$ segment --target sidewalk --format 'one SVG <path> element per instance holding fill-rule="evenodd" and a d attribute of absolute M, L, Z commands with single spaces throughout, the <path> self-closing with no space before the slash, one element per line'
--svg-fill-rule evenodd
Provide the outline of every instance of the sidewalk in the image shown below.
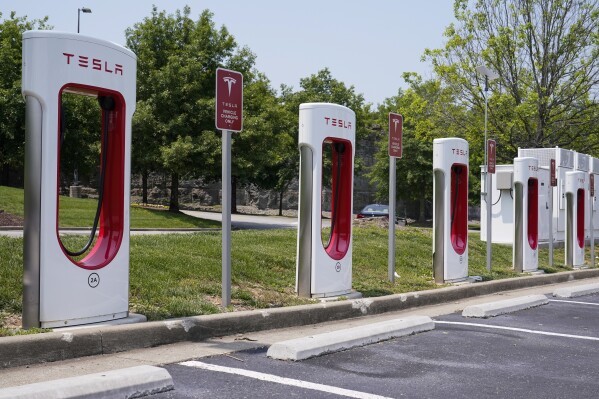
<path fill-rule="evenodd" d="M 469 304 L 495 300 L 499 294 L 504 298 L 532 293 L 552 293 L 557 283 L 559 287 L 599 282 L 599 269 L 584 270 L 533 276 L 454 286 L 432 290 L 378 297 L 281 308 L 226 313 L 128 325 L 63 330 L 51 333 L 0 338 L 0 387 L 12 386 L 61 377 L 145 364 L 150 365 L 163 364 L 220 353 L 225 353 L 253 347 L 269 345 L 271 334 L 292 337 L 301 331 L 313 333 L 317 331 L 374 322 L 408 314 L 429 315 L 445 314 L 460 310 Z"/>

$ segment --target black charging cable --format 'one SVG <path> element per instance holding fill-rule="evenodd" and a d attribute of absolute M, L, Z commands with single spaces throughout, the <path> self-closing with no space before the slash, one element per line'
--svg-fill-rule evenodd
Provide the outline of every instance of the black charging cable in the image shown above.
<path fill-rule="evenodd" d="M 336 180 L 334 190 L 334 197 L 332 213 L 331 220 L 331 228 L 329 238 L 327 243 L 325 247 L 328 248 L 331 243 L 336 223 L 339 201 L 339 189 L 341 181 L 342 154 L 344 154 L 345 150 L 345 143 L 334 143 L 333 146 L 334 151 L 336 151 L 337 155 L 337 163 Z"/>
<path fill-rule="evenodd" d="M 454 220 L 457 208 L 457 204 L 460 180 L 460 176 L 462 172 L 462 169 L 458 166 L 453 166 L 452 169 L 456 176 L 455 180 L 454 199 L 452 208 L 451 219 L 451 226 L 453 227 Z"/>
<path fill-rule="evenodd" d="M 114 98 L 110 96 L 98 96 L 98 101 L 100 106 L 104 112 L 104 123 L 102 152 L 100 169 L 100 178 L 98 192 L 98 202 L 93 224 L 88 241 L 83 248 L 77 251 L 71 251 L 65 247 L 65 250 L 69 256 L 76 257 L 82 255 L 89 249 L 94 240 L 98 225 L 103 202 L 105 177 L 107 166 L 108 139 L 110 111 L 114 110 L 115 104 Z M 61 128 L 63 126 L 61 122 Z"/>

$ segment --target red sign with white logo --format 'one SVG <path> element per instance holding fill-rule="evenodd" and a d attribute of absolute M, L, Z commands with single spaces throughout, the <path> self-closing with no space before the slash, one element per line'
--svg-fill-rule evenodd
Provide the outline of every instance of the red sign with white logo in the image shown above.
<path fill-rule="evenodd" d="M 556 164 L 555 159 L 550 159 L 550 186 L 555 187 L 557 186 L 556 169 Z"/>
<path fill-rule="evenodd" d="M 487 155 L 488 153 L 487 162 L 487 167 L 488 173 L 493 174 L 495 173 L 496 167 L 496 144 L 495 140 L 489 139 L 487 142 Z"/>
<path fill-rule="evenodd" d="M 594 175 L 592 172 L 590 175 L 590 196 L 593 197 L 595 196 L 594 179 Z"/>
<path fill-rule="evenodd" d="M 242 119 L 243 99 L 243 76 L 241 73 L 221 68 L 217 68 L 216 75 L 216 112 L 215 123 L 217 129 L 238 132 L 242 130 L 243 123 Z"/>
<path fill-rule="evenodd" d="M 389 141 L 388 145 L 389 149 L 389 156 L 394 157 L 402 158 L 402 153 L 403 149 L 402 145 L 403 123 L 403 119 L 402 115 L 394 113 L 389 113 Z"/>

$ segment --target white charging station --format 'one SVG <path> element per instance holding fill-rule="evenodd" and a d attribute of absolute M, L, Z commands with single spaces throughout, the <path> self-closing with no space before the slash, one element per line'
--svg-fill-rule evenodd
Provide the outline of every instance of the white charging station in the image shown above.
<path fill-rule="evenodd" d="M 574 157 L 574 171 L 584 171 L 586 176 L 590 173 L 591 167 L 591 156 L 577 152 L 575 152 Z M 584 228 L 585 240 L 590 239 L 590 217 L 585 217 L 584 224 Z M 584 215 L 591 215 L 590 210 L 591 202 L 589 197 L 589 200 L 585 200 L 585 204 Z M 590 189 L 589 184 L 590 180 L 588 177 L 585 182 L 585 186 L 584 189 L 588 196 Z"/>
<path fill-rule="evenodd" d="M 552 202 L 553 205 L 552 234 L 554 242 L 564 242 L 565 236 L 565 174 L 570 171 L 574 171 L 575 152 L 571 150 L 556 147 L 554 148 L 536 148 L 528 149 L 518 148 L 518 157 L 533 157 L 539 159 L 539 167 L 549 168 L 551 159 L 555 160 L 557 188 L 552 191 L 553 195 Z"/>
<path fill-rule="evenodd" d="M 466 140 L 458 138 L 445 138 L 433 140 L 433 270 L 434 278 L 437 283 L 462 281 L 468 278 L 468 198 L 469 146 Z"/>
<path fill-rule="evenodd" d="M 530 157 L 519 157 L 514 159 L 513 191 L 514 199 L 513 203 L 514 227 L 513 260 L 513 265 L 515 271 L 522 272 L 534 272 L 538 270 L 538 260 L 539 226 L 538 222 L 539 212 L 539 196 L 538 159 Z"/>
<path fill-rule="evenodd" d="M 592 219 L 593 231 L 593 238 L 596 239 L 599 235 L 599 196 L 597 188 L 599 184 L 599 158 L 592 157 L 590 160 L 590 174 L 594 174 L 594 196 L 590 197 L 589 212 L 590 212 L 589 219 Z"/>
<path fill-rule="evenodd" d="M 565 245 L 565 262 L 567 266 L 578 268 L 584 264 L 585 236 L 585 231 L 584 227 L 585 221 L 586 196 L 587 174 L 581 171 L 566 172 L 565 185 L 566 208 L 565 213 L 566 224 Z"/>
<path fill-rule="evenodd" d="M 347 107 L 326 103 L 303 103 L 299 109 L 299 139 L 300 161 L 298 233 L 296 280 L 296 290 L 301 297 L 325 297 L 345 295 L 352 291 L 352 239 L 353 195 L 353 166 L 355 151 L 355 113 Z M 326 238 L 322 235 L 322 211 L 331 210 L 331 229 Z M 325 181 L 330 179 L 331 187 L 330 206 L 326 203 L 328 198 L 324 193 Z M 324 173 L 323 168 L 330 166 L 331 174 Z M 330 152 L 330 161 L 325 162 L 326 154 Z"/>
<path fill-rule="evenodd" d="M 116 44 L 83 35 L 48 31 L 28 31 L 23 34 L 23 55 L 22 90 L 26 103 L 25 212 L 24 237 L 24 275 L 23 324 L 24 328 L 70 326 L 128 317 L 129 259 L 129 210 L 131 119 L 135 109 L 136 89 L 136 56 L 130 51 Z M 98 139 L 101 144 L 101 172 L 104 176 L 98 209 L 99 233 L 94 245 L 81 257 L 72 254 L 61 241 L 58 222 L 61 133 L 61 100 L 64 93 L 96 97 L 102 110 L 102 119 L 98 124 Z"/>

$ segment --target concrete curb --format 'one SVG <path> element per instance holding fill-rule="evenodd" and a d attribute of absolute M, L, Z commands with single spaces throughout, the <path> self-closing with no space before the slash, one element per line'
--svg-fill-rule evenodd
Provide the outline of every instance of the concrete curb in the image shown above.
<path fill-rule="evenodd" d="M 120 352 L 135 349 L 151 347 L 185 341 L 198 341 L 213 337 L 311 324 L 408 309 L 421 306 L 437 304 L 505 291 L 590 278 L 599 277 L 599 269 L 582 270 L 499 280 L 388 296 L 260 310 L 225 313 L 127 325 L 92 328 L 68 332 L 60 332 L 0 338 L 0 368 L 14 367 L 38 363 L 56 361 L 87 356 Z"/>
<path fill-rule="evenodd" d="M 529 295 L 526 296 L 499 301 L 476 305 L 469 306 L 464 309 L 462 313 L 462 317 L 484 318 L 491 317 L 539 306 L 549 303 L 549 301 L 545 295 Z"/>
<path fill-rule="evenodd" d="M 412 316 L 405 318 L 390 320 L 358 327 L 349 328 L 321 334 L 278 342 L 270 346 L 267 352 L 268 357 L 281 360 L 302 360 L 328 353 L 332 353 L 385 340 L 431 330 L 435 328 L 435 324 L 429 316 Z"/>
<path fill-rule="evenodd" d="M 599 284 L 588 284 L 579 286 L 562 288 L 556 289 L 553 294 L 554 297 L 570 298 L 575 297 L 593 294 L 599 292 Z"/>
<path fill-rule="evenodd" d="M 168 391 L 174 389 L 174 383 L 168 371 L 162 368 L 151 366 L 138 366 L 129 368 L 110 371 L 38 383 L 15 387 L 0 389 L 0 399 L 67 399 L 74 398 L 80 399 L 91 398 L 136 398 Z"/>

